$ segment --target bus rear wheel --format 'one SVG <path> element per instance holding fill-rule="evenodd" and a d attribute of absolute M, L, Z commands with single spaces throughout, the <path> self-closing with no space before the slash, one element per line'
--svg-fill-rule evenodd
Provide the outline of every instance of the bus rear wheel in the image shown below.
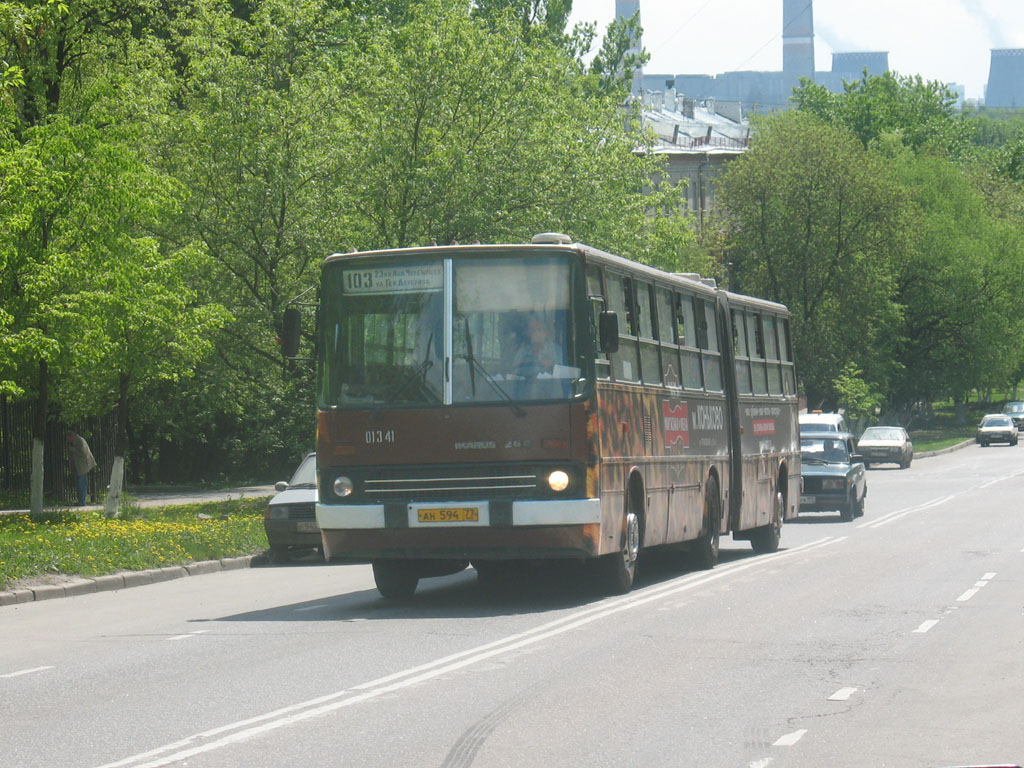
<path fill-rule="evenodd" d="M 378 590 L 383 597 L 394 600 L 407 599 L 413 595 L 418 585 L 419 577 L 408 562 L 400 560 L 374 560 L 372 566 L 375 583 Z"/>
<path fill-rule="evenodd" d="M 721 504 L 718 492 L 718 484 L 714 478 L 710 478 L 707 483 L 705 499 L 704 516 L 705 527 L 701 535 L 692 545 L 692 558 L 696 567 L 703 570 L 711 569 L 717 563 L 719 552 L 721 521 Z"/>
<path fill-rule="evenodd" d="M 641 540 L 641 530 L 640 517 L 632 503 L 626 514 L 625 527 L 625 539 L 621 552 L 602 556 L 598 561 L 601 583 L 607 593 L 616 595 L 629 593 L 635 580 Z"/>
<path fill-rule="evenodd" d="M 766 554 L 776 552 L 780 544 L 783 514 L 784 500 L 781 492 L 777 491 L 773 500 L 772 519 L 771 524 L 757 528 L 753 531 L 750 539 L 753 551 L 759 554 Z"/>

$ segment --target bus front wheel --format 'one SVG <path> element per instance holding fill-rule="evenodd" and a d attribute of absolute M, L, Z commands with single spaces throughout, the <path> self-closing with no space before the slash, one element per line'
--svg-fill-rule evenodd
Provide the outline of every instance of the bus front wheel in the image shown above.
<path fill-rule="evenodd" d="M 625 539 L 621 552 L 609 554 L 601 557 L 598 563 L 601 570 L 601 580 L 606 591 L 611 594 L 625 594 L 630 591 L 635 579 L 641 539 L 641 528 L 639 515 L 631 503 L 626 515 L 625 526 Z"/>
<path fill-rule="evenodd" d="M 413 595 L 418 585 L 419 577 L 409 564 L 400 560 L 373 560 L 372 567 L 375 583 L 378 590 L 383 597 L 396 600 L 409 598 Z"/>

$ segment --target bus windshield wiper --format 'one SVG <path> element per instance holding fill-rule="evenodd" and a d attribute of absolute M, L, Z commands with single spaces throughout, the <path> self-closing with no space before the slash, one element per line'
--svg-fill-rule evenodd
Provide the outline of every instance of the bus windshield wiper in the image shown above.
<path fill-rule="evenodd" d="M 426 375 L 435 362 L 431 359 L 427 358 L 414 369 L 407 374 L 404 380 L 385 397 L 382 407 L 392 404 L 414 384 L 424 384 Z M 424 392 L 430 392 L 429 388 L 424 387 Z"/>

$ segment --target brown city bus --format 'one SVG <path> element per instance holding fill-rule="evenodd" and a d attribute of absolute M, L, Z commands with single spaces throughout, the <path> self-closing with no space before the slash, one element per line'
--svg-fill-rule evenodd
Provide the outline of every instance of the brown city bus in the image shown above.
<path fill-rule="evenodd" d="M 626 593 L 633 584 L 639 553 L 654 546 L 687 550 L 701 567 L 714 566 L 722 533 L 751 542 L 755 552 L 776 551 L 783 521 L 796 516 L 799 499 L 799 448 L 796 383 L 787 309 L 780 304 L 730 293 L 695 275 L 674 275 L 573 242 L 563 235 L 546 234 L 528 244 L 439 246 L 331 255 L 324 263 L 318 307 L 317 362 L 319 524 L 328 561 L 371 560 L 377 588 L 387 598 L 409 597 L 422 577 L 451 574 L 472 564 L 483 578 L 511 560 L 566 559 L 593 561 L 593 572 L 610 593 Z"/>

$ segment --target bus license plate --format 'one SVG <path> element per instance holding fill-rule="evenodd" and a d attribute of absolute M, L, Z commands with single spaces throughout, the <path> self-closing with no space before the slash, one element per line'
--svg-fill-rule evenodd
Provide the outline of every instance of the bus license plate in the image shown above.
<path fill-rule="evenodd" d="M 422 508 L 417 510 L 418 520 L 421 523 L 447 523 L 470 522 L 479 522 L 479 508 L 475 507 L 469 507 L 465 508 Z"/>

